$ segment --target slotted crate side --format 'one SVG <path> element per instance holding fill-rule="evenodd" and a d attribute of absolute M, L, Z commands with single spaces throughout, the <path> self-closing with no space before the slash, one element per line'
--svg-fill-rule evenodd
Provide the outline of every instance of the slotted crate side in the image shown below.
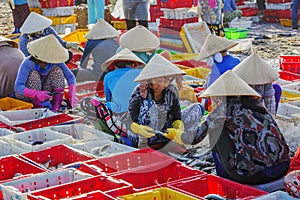
<path fill-rule="evenodd" d="M 39 173 L 48 171 L 42 168 L 30 163 L 23 160 L 18 157 L 19 156 L 14 155 L 10 155 L 8 156 L 4 156 L 0 158 L 0 168 L 1 170 L 0 183 L 3 183 L 17 178 L 23 177 L 30 174 L 30 175 Z"/>
<path fill-rule="evenodd" d="M 19 145 L 23 148 L 28 151 L 32 151 L 52 146 L 59 144 L 67 144 L 67 145 L 71 144 L 72 138 L 72 137 L 67 135 L 56 132 L 51 130 L 40 128 L 41 129 L 37 129 L 23 132 L 16 134 L 14 134 L 3 137 L 3 140 L 11 142 L 15 145 Z"/>
<path fill-rule="evenodd" d="M 139 167 L 146 166 L 150 164 L 161 163 L 161 166 L 168 165 L 173 162 L 175 162 L 175 160 L 171 157 L 167 155 L 154 150 L 150 148 L 146 148 L 144 149 L 136 150 L 131 152 L 123 153 L 118 155 L 112 156 L 105 158 L 94 159 L 89 161 L 86 161 L 85 164 L 99 171 L 100 171 L 104 172 L 108 174 L 112 174 L 116 172 L 119 172 L 137 168 Z"/>
<path fill-rule="evenodd" d="M 110 175 L 113 177 L 118 179 L 122 179 L 132 184 L 134 188 L 138 191 L 149 187 L 158 186 L 164 186 L 169 183 L 173 181 L 177 181 L 182 179 L 189 178 L 194 176 L 207 174 L 205 172 L 195 169 L 188 167 L 177 161 L 175 161 L 168 165 L 166 165 L 159 163 L 149 165 L 131 170 L 130 170 Z"/>
<path fill-rule="evenodd" d="M 16 145 L 14 145 L 11 143 L 7 141 L 5 141 L 1 139 L 0 140 L 0 157 L 5 156 L 16 154 L 18 154 L 25 153 L 26 151 L 25 149 L 20 146 Z"/>
<path fill-rule="evenodd" d="M 40 196 L 38 195 L 51 199 L 59 199 L 75 197 L 83 194 L 98 190 L 105 192 L 112 191 L 110 192 L 116 191 L 120 189 L 126 189 L 129 191 L 133 191 L 132 186 L 132 185 L 122 180 L 114 179 L 110 177 L 109 177 L 101 175 L 77 181 L 71 183 L 67 183 L 62 185 L 60 185 L 53 187 L 46 188 L 42 190 L 32 192 L 31 194 L 35 196 Z"/>
<path fill-rule="evenodd" d="M 90 154 L 98 158 L 99 157 L 105 157 L 120 154 L 127 152 L 131 152 L 137 149 L 126 145 L 125 145 L 108 140 L 102 139 L 97 139 L 99 140 L 85 142 L 81 143 L 74 144 L 70 144 L 71 147 L 75 148 Z M 97 149 L 104 149 L 101 151 L 97 151 Z"/>
<path fill-rule="evenodd" d="M 216 194 L 227 198 L 236 199 L 241 199 L 249 197 L 257 197 L 268 193 L 263 191 L 231 181 L 211 174 L 206 174 L 206 175 L 180 181 L 173 183 L 168 184 L 168 187 L 175 190 L 183 192 L 183 193 L 191 195 L 197 198 L 201 198 L 209 194 Z"/>
<path fill-rule="evenodd" d="M 11 195 L 16 196 L 22 196 L 22 194 L 30 192 L 38 191 L 47 188 L 51 188 L 59 185 L 63 185 L 67 183 L 74 182 L 85 179 L 91 177 L 91 175 L 81 172 L 75 169 L 60 169 L 62 170 L 58 170 L 36 174 L 25 178 L 11 181 L 3 183 L 0 187 L 2 192 L 3 197 L 6 199 L 5 197 L 11 197 Z M 6 187 L 9 186 L 9 192 L 3 192 L 3 187 Z M 13 190 L 15 187 L 18 191 Z"/>
<path fill-rule="evenodd" d="M 105 139 L 113 141 L 114 139 L 114 137 L 102 131 L 98 130 L 91 126 L 85 124 L 79 123 L 77 124 L 62 125 L 56 126 L 50 126 L 49 129 L 58 132 L 72 136 L 74 144 L 75 143 L 79 143 L 97 139 Z"/>
<path fill-rule="evenodd" d="M 26 160 L 32 161 L 35 162 L 48 169 L 53 170 L 60 168 L 66 165 L 80 161 L 87 161 L 93 159 L 93 158 L 78 150 L 62 144 L 61 144 L 47 148 L 42 149 L 37 151 L 29 152 L 21 154 L 22 158 Z"/>

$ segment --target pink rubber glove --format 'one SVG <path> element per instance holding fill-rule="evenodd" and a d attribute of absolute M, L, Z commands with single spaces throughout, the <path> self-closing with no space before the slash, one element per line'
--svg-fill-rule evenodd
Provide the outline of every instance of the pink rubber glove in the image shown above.
<path fill-rule="evenodd" d="M 216 0 L 207 0 L 209 1 L 209 5 L 211 9 L 215 8 L 216 6 Z"/>
<path fill-rule="evenodd" d="M 78 103 L 78 100 L 76 96 L 76 85 L 74 84 L 70 84 L 69 87 L 69 93 L 68 91 L 69 95 L 69 101 L 72 108 L 76 107 Z"/>
<path fill-rule="evenodd" d="M 32 98 L 36 98 L 41 102 L 43 102 L 51 98 L 52 98 L 47 91 L 36 90 L 27 88 L 25 88 L 24 91 L 24 96 L 28 97 L 34 99 Z"/>

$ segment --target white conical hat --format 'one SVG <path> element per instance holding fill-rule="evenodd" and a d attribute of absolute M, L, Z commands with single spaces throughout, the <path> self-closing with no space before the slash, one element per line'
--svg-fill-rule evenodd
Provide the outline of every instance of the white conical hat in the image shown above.
<path fill-rule="evenodd" d="M 67 61 L 69 57 L 68 51 L 60 44 L 56 37 L 52 34 L 49 35 L 44 37 L 43 37 L 31 42 L 27 45 L 27 48 L 30 54 L 37 59 L 48 63 L 61 63 Z"/>
<path fill-rule="evenodd" d="M 140 73 L 136 78 L 134 81 L 141 81 L 150 79 L 155 78 L 166 76 L 177 75 L 182 75 L 187 74 L 179 68 L 174 64 L 162 56 L 158 54 L 155 54 L 145 66 Z"/>
<path fill-rule="evenodd" d="M 260 95 L 244 81 L 230 69 L 223 74 L 206 89 L 200 96 L 201 97 L 225 96 L 255 96 L 260 97 Z"/>
<path fill-rule="evenodd" d="M 125 48 L 107 60 L 101 65 L 101 68 L 104 72 L 106 68 L 114 62 L 119 61 L 128 61 L 139 62 L 141 64 L 145 64 L 141 59 L 132 52 L 129 49 Z"/>
<path fill-rule="evenodd" d="M 120 38 L 120 44 L 123 48 L 127 48 L 131 50 L 132 51 L 140 52 L 144 52 L 154 50 L 159 47 L 160 43 L 160 42 L 159 38 L 146 28 L 143 26 L 139 25 L 135 27 L 124 33 Z"/>
<path fill-rule="evenodd" d="M 197 60 L 202 60 L 219 52 L 227 50 L 237 45 L 238 43 L 235 42 L 212 34 L 211 34 L 207 36 L 205 41 L 201 49 L 198 57 Z"/>
<path fill-rule="evenodd" d="M 52 24 L 52 20 L 48 19 L 48 18 L 41 15 L 37 13 L 33 12 L 31 12 L 26 19 L 20 29 L 20 32 L 24 34 L 28 34 L 37 32 L 42 30 L 48 27 Z"/>
<path fill-rule="evenodd" d="M 114 38 L 116 37 L 121 33 L 118 31 L 112 26 L 104 20 L 103 19 L 99 19 L 97 22 L 90 30 L 85 36 L 85 38 L 95 40 L 101 39 Z"/>
<path fill-rule="evenodd" d="M 11 45 L 15 48 L 18 48 L 18 43 L 8 38 L 1 36 L 0 37 L 0 43 L 5 42 L 9 43 Z"/>
<path fill-rule="evenodd" d="M 274 68 L 267 62 L 257 55 L 257 54 L 254 53 L 251 55 L 236 66 L 233 70 L 234 72 L 246 82 L 251 85 L 255 85 L 262 84 L 270 83 L 278 79 L 279 77 L 279 72 Z"/>

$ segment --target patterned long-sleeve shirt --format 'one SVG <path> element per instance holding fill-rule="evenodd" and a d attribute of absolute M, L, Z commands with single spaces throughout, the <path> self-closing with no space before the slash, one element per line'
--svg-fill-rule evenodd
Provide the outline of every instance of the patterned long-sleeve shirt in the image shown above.
<path fill-rule="evenodd" d="M 17 93 L 24 95 L 24 91 L 26 83 L 30 73 L 32 70 L 36 70 L 39 71 L 42 76 L 46 76 L 50 71 L 53 67 L 57 66 L 60 67 L 63 72 L 65 78 L 66 78 L 68 85 L 73 84 L 77 83 L 76 82 L 75 76 L 73 74 L 65 64 L 65 63 L 54 64 L 48 63 L 46 68 L 43 70 L 38 69 L 39 67 L 39 65 L 30 60 L 30 56 L 29 56 L 25 59 L 24 59 L 19 69 L 15 83 L 15 87 L 14 88 Z"/>
<path fill-rule="evenodd" d="M 222 149 L 222 151 L 228 151 L 229 160 L 225 164 L 227 169 L 230 168 L 238 174 L 245 176 L 250 176 L 264 169 L 285 161 L 289 161 L 289 149 L 279 128 L 271 114 L 266 111 L 262 112 L 255 111 L 242 104 L 238 97 L 231 99 L 227 99 L 228 102 L 220 104 L 216 109 L 212 111 L 206 119 L 202 122 L 194 140 L 192 144 L 196 144 L 202 140 L 207 133 L 209 137 L 211 148 Z M 222 134 L 229 134 L 224 137 L 228 137 L 231 142 L 218 141 Z"/>

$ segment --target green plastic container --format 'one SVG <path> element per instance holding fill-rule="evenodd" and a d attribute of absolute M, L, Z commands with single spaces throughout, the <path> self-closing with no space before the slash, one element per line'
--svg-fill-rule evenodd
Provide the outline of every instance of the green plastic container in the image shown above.
<path fill-rule="evenodd" d="M 248 29 L 240 28 L 226 28 L 224 29 L 225 33 L 225 37 L 228 39 L 238 39 L 247 38 Z"/>

